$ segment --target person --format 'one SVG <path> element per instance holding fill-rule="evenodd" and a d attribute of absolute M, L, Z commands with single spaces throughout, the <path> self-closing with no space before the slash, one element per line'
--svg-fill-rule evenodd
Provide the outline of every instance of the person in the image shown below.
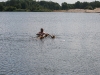
<path fill-rule="evenodd" d="M 42 36 L 46 33 L 44 33 L 44 29 L 42 28 L 39 30 L 41 31 L 37 33 L 38 36 Z"/>
<path fill-rule="evenodd" d="M 50 36 L 52 37 L 50 38 L 55 38 L 55 36 L 51 36 L 51 35 L 47 33 L 44 33 L 44 29 L 42 28 L 39 30 L 41 31 L 36 34 L 38 38 L 39 37 L 41 39 L 45 38 L 44 37 Z"/>

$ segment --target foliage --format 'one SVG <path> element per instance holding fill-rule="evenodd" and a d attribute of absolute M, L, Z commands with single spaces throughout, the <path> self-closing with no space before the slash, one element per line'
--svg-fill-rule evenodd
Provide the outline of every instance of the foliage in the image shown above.
<path fill-rule="evenodd" d="M 3 11 L 4 8 L 1 2 L 0 4 L 0 11 Z"/>
<path fill-rule="evenodd" d="M 5 11 L 12 11 L 16 10 L 16 7 L 10 6 L 8 7 L 7 8 L 6 6 Z"/>
<path fill-rule="evenodd" d="M 88 9 L 93 10 L 92 6 L 86 6 L 85 9 Z"/>
<path fill-rule="evenodd" d="M 97 7 L 100 7 L 100 2 L 99 1 L 95 1 L 88 3 L 90 2 L 82 2 L 78 1 L 74 3 L 76 4 L 68 4 L 67 2 L 63 2 L 60 6 L 59 4 L 55 2 L 42 0 L 38 1 L 34 0 L 8 0 L 5 2 L 0 2 L 0 11 L 29 11 L 36 12 L 36 11 L 40 12 L 41 10 L 41 12 L 46 11 L 61 10 L 62 9 L 63 10 L 74 9 L 78 8 L 79 9 L 91 9 L 91 10 Z"/>
<path fill-rule="evenodd" d="M 81 6 L 81 5 L 80 1 L 77 1 L 74 5 L 75 8 L 80 8 Z"/>
<path fill-rule="evenodd" d="M 63 10 L 67 10 L 68 8 L 68 4 L 65 2 L 62 3 L 62 8 Z"/>

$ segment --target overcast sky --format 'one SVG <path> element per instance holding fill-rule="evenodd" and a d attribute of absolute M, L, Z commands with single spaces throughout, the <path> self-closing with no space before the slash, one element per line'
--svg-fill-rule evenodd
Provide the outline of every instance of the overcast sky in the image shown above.
<path fill-rule="evenodd" d="M 67 2 L 67 3 L 75 3 L 75 2 L 80 1 L 80 2 L 83 2 L 86 1 L 86 2 L 92 2 L 92 1 L 95 1 L 95 0 L 44 0 L 44 1 L 53 1 L 53 2 L 56 2 L 58 3 L 61 4 L 62 2 Z M 7 0 L 0 0 L 1 3 L 2 1 L 7 1 Z M 96 0 L 96 1 L 100 1 L 100 0 Z M 37 0 L 38 1 L 38 0 Z M 40 0 L 39 0 L 40 1 Z"/>
<path fill-rule="evenodd" d="M 52 0 L 50 1 L 57 2 L 60 4 L 63 2 L 72 3 L 74 3 L 78 1 L 82 2 L 86 1 L 87 2 L 91 2 L 96 0 Z M 47 0 L 45 1 L 49 1 L 51 0 Z"/>

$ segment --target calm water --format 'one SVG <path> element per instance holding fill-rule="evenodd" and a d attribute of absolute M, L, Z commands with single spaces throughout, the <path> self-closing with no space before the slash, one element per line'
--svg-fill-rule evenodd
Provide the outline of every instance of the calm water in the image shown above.
<path fill-rule="evenodd" d="M 100 75 L 100 14 L 98 13 L 66 13 L 60 12 L 62 13 L 50 12 L 23 12 L 0 12 L 0 75 L 2 74 L 7 75 Z M 44 28 L 45 32 L 47 32 L 52 35 L 54 35 L 57 37 L 54 39 L 47 38 L 42 40 L 36 38 L 36 33 L 39 32 L 39 31 L 41 27 Z"/>

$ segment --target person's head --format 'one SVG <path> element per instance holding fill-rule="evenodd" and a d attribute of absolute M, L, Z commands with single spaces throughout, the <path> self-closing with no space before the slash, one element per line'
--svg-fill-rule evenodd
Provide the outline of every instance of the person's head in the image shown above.
<path fill-rule="evenodd" d="M 44 31 L 42 27 L 40 31 L 43 32 Z"/>

